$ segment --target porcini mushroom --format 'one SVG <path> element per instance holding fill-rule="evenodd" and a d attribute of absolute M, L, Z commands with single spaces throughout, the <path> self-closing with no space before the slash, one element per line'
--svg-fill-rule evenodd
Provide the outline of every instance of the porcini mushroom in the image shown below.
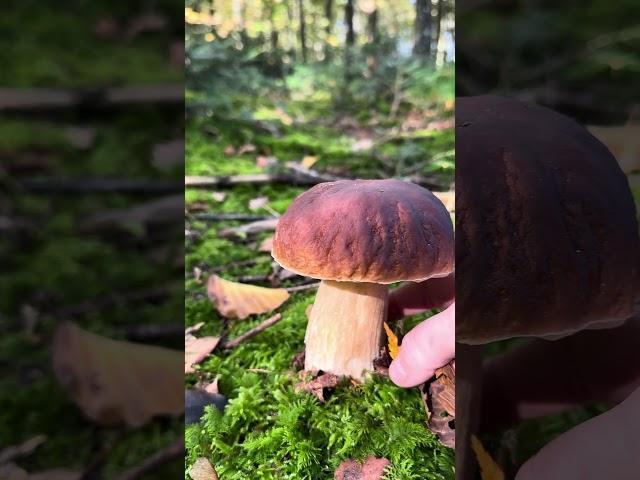
<path fill-rule="evenodd" d="M 452 222 L 443 204 L 429 191 L 417 185 L 397 180 L 344 180 L 319 184 L 297 197 L 278 223 L 273 242 L 272 256 L 282 267 L 300 274 L 322 280 L 310 316 L 305 338 L 305 370 L 320 370 L 361 380 L 365 370 L 373 370 L 373 361 L 379 354 L 382 326 L 387 313 L 388 284 L 400 281 L 422 281 L 432 277 L 445 276 L 453 272 L 454 250 Z"/>
<path fill-rule="evenodd" d="M 460 318 L 456 323 L 457 340 L 469 343 L 481 343 L 517 336 L 558 337 L 584 329 L 613 325 L 631 317 L 640 287 L 640 242 L 634 202 L 624 174 L 607 148 L 584 128 L 571 119 L 544 107 L 495 96 L 459 98 L 456 108 L 456 202 L 457 309 Z"/>

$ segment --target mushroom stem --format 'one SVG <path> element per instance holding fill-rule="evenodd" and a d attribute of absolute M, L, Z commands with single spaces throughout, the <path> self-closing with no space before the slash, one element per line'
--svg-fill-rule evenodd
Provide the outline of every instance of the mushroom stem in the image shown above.
<path fill-rule="evenodd" d="M 305 338 L 306 349 L 305 362 L 305 370 L 321 370 L 335 374 L 349 376 L 356 379 L 362 379 L 365 370 L 373 370 L 373 361 L 379 354 L 382 326 L 387 314 L 388 289 L 385 284 L 325 281 L 321 282 L 310 316 Z"/>

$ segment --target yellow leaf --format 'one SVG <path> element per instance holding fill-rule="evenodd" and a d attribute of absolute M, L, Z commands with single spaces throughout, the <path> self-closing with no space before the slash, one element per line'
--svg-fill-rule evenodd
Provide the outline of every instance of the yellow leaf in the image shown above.
<path fill-rule="evenodd" d="M 133 427 L 141 426 L 156 415 L 181 415 L 184 410 L 184 399 L 182 391 L 184 386 L 184 375 L 181 368 L 184 355 L 182 351 L 176 351 L 165 348 L 109 339 L 86 331 L 71 322 L 64 322 L 57 330 L 54 337 L 52 352 L 54 370 L 60 382 L 87 417 L 98 423 L 107 425 L 124 424 Z"/>
<path fill-rule="evenodd" d="M 504 480 L 505 476 L 498 464 L 493 460 L 480 441 L 475 435 L 471 435 L 471 445 L 474 452 L 480 468 L 482 480 Z"/>
<path fill-rule="evenodd" d="M 390 328 L 386 322 L 384 324 L 384 328 L 388 338 L 388 346 L 390 355 L 393 360 L 395 360 L 399 354 L 400 348 L 398 344 L 398 339 L 397 337 Z"/>
<path fill-rule="evenodd" d="M 319 156 L 306 156 L 301 160 L 301 165 L 306 168 L 310 168 L 319 160 Z"/>
<path fill-rule="evenodd" d="M 258 314 L 268 312 L 274 310 L 282 304 L 289 298 L 289 294 L 286 289 L 280 288 L 268 288 L 245 284 L 229 281 L 215 275 L 211 275 L 208 280 L 207 289 L 207 293 L 215 308 L 225 317 L 243 319 L 252 314 Z"/>

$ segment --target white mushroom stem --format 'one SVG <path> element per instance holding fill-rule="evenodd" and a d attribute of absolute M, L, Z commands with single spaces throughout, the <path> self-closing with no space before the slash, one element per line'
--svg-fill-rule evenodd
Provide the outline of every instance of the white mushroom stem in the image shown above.
<path fill-rule="evenodd" d="M 321 370 L 335 374 L 349 376 L 356 379 L 362 379 L 365 370 L 373 371 L 373 360 L 379 355 L 382 327 L 387 315 L 388 289 L 386 285 L 367 283 L 322 281 L 319 287 L 314 305 L 311 311 L 305 338 L 306 349 L 305 362 L 305 370 Z"/>

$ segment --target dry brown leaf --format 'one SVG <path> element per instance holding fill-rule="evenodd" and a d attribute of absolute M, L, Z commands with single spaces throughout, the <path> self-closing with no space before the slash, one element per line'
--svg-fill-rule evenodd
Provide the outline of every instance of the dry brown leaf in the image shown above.
<path fill-rule="evenodd" d="M 443 444 L 451 448 L 455 448 L 455 360 L 452 360 L 449 364 L 437 370 L 434 379 L 424 384 L 420 388 L 421 396 L 424 403 L 428 418 L 428 425 L 431 431 L 435 433 Z"/>
<path fill-rule="evenodd" d="M 214 468 L 208 459 L 200 456 L 189 470 L 189 474 L 193 480 L 218 480 L 218 476 Z"/>
<path fill-rule="evenodd" d="M 383 326 L 388 338 L 388 343 L 389 353 L 392 359 L 395 360 L 399 354 L 400 350 L 398 343 L 398 339 L 386 322 L 384 322 Z"/>
<path fill-rule="evenodd" d="M 32 437 L 20 444 L 7 447 L 0 451 L 0 465 L 10 462 L 16 458 L 28 455 L 34 451 L 37 447 L 46 441 L 47 437 L 41 434 Z"/>
<path fill-rule="evenodd" d="M 196 201 L 185 205 L 188 213 L 196 212 L 200 212 L 208 210 L 208 205 L 206 202 L 202 201 Z"/>
<path fill-rule="evenodd" d="M 186 336 L 185 341 L 184 364 L 185 368 L 184 373 L 192 373 L 195 371 L 193 367 L 194 365 L 199 363 L 203 360 L 213 351 L 220 341 L 220 338 L 211 336 L 198 338 L 191 336 Z"/>
<path fill-rule="evenodd" d="M 227 156 L 232 156 L 236 154 L 236 150 L 235 149 L 232 145 L 228 145 L 223 151 L 223 153 Z"/>
<path fill-rule="evenodd" d="M 366 459 L 364 463 L 360 464 L 354 460 L 350 459 L 342 462 L 339 466 L 335 473 L 335 480 L 380 480 L 383 476 L 387 467 L 391 465 L 390 461 L 385 458 L 378 458 L 371 456 Z"/>
<path fill-rule="evenodd" d="M 301 370 L 300 375 L 303 380 L 295 386 L 295 390 L 303 390 L 315 396 L 323 404 L 325 400 L 324 395 L 326 390 L 334 388 L 338 385 L 340 378 L 334 374 L 328 373 L 324 373 L 316 377 L 317 372 L 314 372 L 314 377 L 310 380 L 305 379 L 311 372 Z"/>
<path fill-rule="evenodd" d="M 222 201 L 223 203 L 226 198 L 226 193 L 222 192 L 217 192 L 217 191 L 211 193 L 211 197 L 212 197 L 214 201 L 221 203 Z"/>
<path fill-rule="evenodd" d="M 266 206 L 269 202 L 269 198 L 265 196 L 261 196 L 249 200 L 248 206 L 249 210 L 254 211 L 255 211 Z"/>
<path fill-rule="evenodd" d="M 266 252 L 270 253 L 272 251 L 273 243 L 274 236 L 273 235 L 264 239 L 260 244 L 258 250 L 261 252 Z"/>
<path fill-rule="evenodd" d="M 185 336 L 191 335 L 201 329 L 204 324 L 206 323 L 202 322 L 200 322 L 196 324 L 195 325 L 187 327 L 185 330 Z"/>
<path fill-rule="evenodd" d="M 268 288 L 234 282 L 223 279 L 216 275 L 211 275 L 208 280 L 207 287 L 207 294 L 216 309 L 225 317 L 243 319 L 252 314 L 258 314 L 268 312 L 277 308 L 285 302 L 289 297 L 289 293 L 284 288 Z"/>
<path fill-rule="evenodd" d="M 626 174 L 640 169 L 640 125 L 631 124 L 628 125 L 612 127 L 592 126 L 588 127 L 588 130 L 605 145 L 616 158 L 621 168 Z"/>
<path fill-rule="evenodd" d="M 278 163 L 277 158 L 273 156 L 268 156 L 260 155 L 256 157 L 256 166 L 260 168 L 266 168 L 277 164 Z"/>
<path fill-rule="evenodd" d="M 238 149 L 237 154 L 238 155 L 242 155 L 246 153 L 251 153 L 256 151 L 256 149 L 255 145 L 251 144 L 244 144 Z"/>
<path fill-rule="evenodd" d="M 301 160 L 301 165 L 306 168 L 311 168 L 318 161 L 320 157 L 318 156 L 306 156 Z"/>
<path fill-rule="evenodd" d="M 445 192 L 433 192 L 436 197 L 443 203 L 448 212 L 455 212 L 455 191 L 447 191 Z"/>
<path fill-rule="evenodd" d="M 184 353 L 165 348 L 109 339 L 86 331 L 71 322 L 64 322 L 57 330 L 54 337 L 52 350 L 54 370 L 59 380 L 85 415 L 97 423 L 109 425 L 120 424 L 136 427 L 142 425 L 157 415 L 181 415 L 184 408 L 182 393 L 184 382 L 183 372 L 179 369 Z"/>
<path fill-rule="evenodd" d="M 481 480 L 504 480 L 505 476 L 503 471 L 486 450 L 479 439 L 475 435 L 471 435 L 471 446 L 474 452 L 480 468 Z"/>

